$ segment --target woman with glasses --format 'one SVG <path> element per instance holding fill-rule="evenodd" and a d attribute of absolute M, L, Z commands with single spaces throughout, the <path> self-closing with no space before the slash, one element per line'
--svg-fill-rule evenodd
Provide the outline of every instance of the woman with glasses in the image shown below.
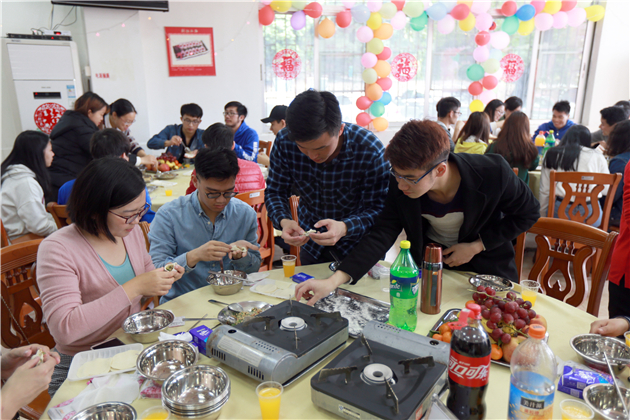
<path fill-rule="evenodd" d="M 139 170 L 129 163 L 119 158 L 107 157 L 92 161 L 78 177 L 73 187 L 67 209 L 73 224 L 63 228 L 48 237 L 41 243 L 38 254 L 37 280 L 41 294 L 44 315 L 61 359 L 54 372 L 49 391 L 52 397 L 66 378 L 73 356 L 106 339 L 116 331 L 127 317 L 139 311 L 143 297 L 165 295 L 185 271 L 181 266 L 169 272 L 155 268 L 147 251 L 143 234 L 137 225 L 148 209 L 145 197 L 145 185 Z"/>
<path fill-rule="evenodd" d="M 121 98 L 113 102 L 109 107 L 109 112 L 104 119 L 104 128 L 113 128 L 118 130 L 125 134 L 129 141 L 130 145 L 130 149 L 129 153 L 142 157 L 146 156 L 146 153 L 131 134 L 130 129 L 131 125 L 135 122 L 137 111 L 131 102 L 125 99 Z"/>
<path fill-rule="evenodd" d="M 203 114 L 202 108 L 198 104 L 191 103 L 183 105 L 180 109 L 181 119 L 182 124 L 174 124 L 166 126 L 161 132 L 155 135 L 148 141 L 147 146 L 151 149 L 160 149 L 167 148 L 167 153 L 171 153 L 178 161 L 182 162 L 185 154 L 192 158 L 196 151 L 204 147 L 202 137 L 204 130 L 199 128 Z"/>

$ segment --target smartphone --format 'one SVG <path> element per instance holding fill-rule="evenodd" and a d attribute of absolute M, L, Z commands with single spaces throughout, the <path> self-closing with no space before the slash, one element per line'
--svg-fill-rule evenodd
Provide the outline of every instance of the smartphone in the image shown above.
<path fill-rule="evenodd" d="M 120 339 L 116 338 L 112 338 L 105 341 L 95 345 L 90 348 L 93 350 L 95 350 L 107 348 L 126 345 Z"/>

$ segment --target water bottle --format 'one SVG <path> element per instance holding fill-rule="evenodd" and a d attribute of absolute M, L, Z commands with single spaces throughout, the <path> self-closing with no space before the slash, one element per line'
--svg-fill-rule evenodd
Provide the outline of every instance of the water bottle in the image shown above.
<path fill-rule="evenodd" d="M 391 302 L 389 319 L 388 323 L 396 327 L 410 331 L 415 331 L 417 320 L 417 302 L 419 285 L 418 282 L 420 271 L 411 256 L 409 251 L 410 245 L 410 241 L 401 241 L 400 248 L 400 252 L 390 269 L 390 302 Z"/>
<path fill-rule="evenodd" d="M 555 356 L 547 344 L 543 341 L 546 331 L 545 327 L 541 325 L 531 325 L 529 329 L 529 338 L 518 346 L 512 355 L 511 364 L 510 392 L 508 414 L 508 420 L 537 418 L 535 419 L 552 419 L 553 413 L 553 403 L 555 392 L 555 382 L 557 374 L 557 364 Z"/>
<path fill-rule="evenodd" d="M 555 146 L 555 142 L 554 131 L 550 130 L 548 135 L 546 139 L 545 140 L 544 147 L 542 153 L 542 157 L 544 157 L 547 151 L 551 148 Z"/>

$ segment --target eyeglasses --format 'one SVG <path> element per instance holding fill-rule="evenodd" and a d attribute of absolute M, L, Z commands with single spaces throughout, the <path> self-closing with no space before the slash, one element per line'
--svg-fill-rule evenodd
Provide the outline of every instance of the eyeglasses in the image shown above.
<path fill-rule="evenodd" d="M 130 122 L 126 121 L 122 121 L 123 126 L 128 127 L 135 123 L 135 120 Z"/>
<path fill-rule="evenodd" d="M 442 163 L 446 162 L 449 159 L 444 159 L 436 164 L 432 167 L 423 175 L 421 177 L 414 181 L 406 177 L 404 177 L 396 173 L 392 167 L 390 167 L 390 173 L 396 178 L 405 181 L 411 185 L 415 185 L 418 183 L 438 166 Z"/>
<path fill-rule="evenodd" d="M 234 116 L 238 116 L 238 113 L 228 112 L 223 112 L 223 115 L 226 116 L 230 116 L 230 117 Z"/>
<path fill-rule="evenodd" d="M 462 114 L 462 112 L 458 111 L 457 111 L 454 113 L 458 116 L 461 116 Z"/>
<path fill-rule="evenodd" d="M 130 224 L 134 223 L 137 219 L 142 218 L 148 211 L 150 207 L 149 203 L 145 203 L 143 209 L 138 212 L 130 216 L 122 216 L 118 214 L 117 214 L 110 210 L 109 213 L 111 213 L 118 217 L 124 219 L 126 224 Z"/>
<path fill-rule="evenodd" d="M 195 125 L 196 125 L 200 124 L 201 120 L 199 119 L 195 120 L 191 120 L 187 118 L 185 118 L 182 120 L 184 124 Z"/>
<path fill-rule="evenodd" d="M 232 191 L 230 192 L 226 192 L 208 193 L 204 193 L 208 199 L 215 199 L 222 195 L 226 199 L 230 199 L 234 197 L 239 194 L 236 192 Z"/>

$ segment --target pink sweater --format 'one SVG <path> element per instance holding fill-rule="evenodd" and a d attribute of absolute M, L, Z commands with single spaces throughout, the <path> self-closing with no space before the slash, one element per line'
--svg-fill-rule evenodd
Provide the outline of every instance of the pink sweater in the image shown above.
<path fill-rule="evenodd" d="M 78 352 L 89 350 L 91 346 L 106 339 L 122 326 L 124 320 L 130 315 L 139 311 L 141 306 L 141 296 L 130 301 L 123 289 L 110 274 L 96 252 L 77 227 L 73 224 L 59 230 L 46 238 L 39 247 L 37 262 L 37 282 L 40 289 L 44 315 L 51 333 L 56 342 L 56 349 L 63 354 L 74 356 Z M 136 227 L 123 241 L 135 274 L 140 275 L 155 268 L 147 251 L 144 238 L 140 228 Z"/>

